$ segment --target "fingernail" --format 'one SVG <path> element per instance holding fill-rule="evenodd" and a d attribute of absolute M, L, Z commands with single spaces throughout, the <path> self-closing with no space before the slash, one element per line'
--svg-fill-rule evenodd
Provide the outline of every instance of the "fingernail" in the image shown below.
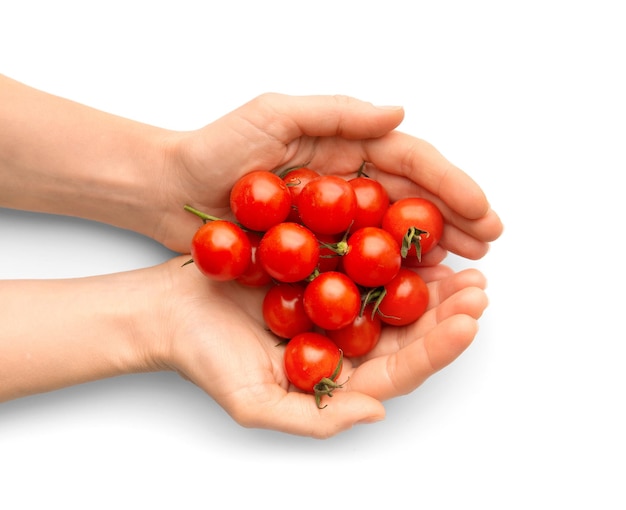
<path fill-rule="evenodd" d="M 384 110 L 390 110 L 394 111 L 401 110 L 404 108 L 402 106 L 390 105 L 374 105 L 376 108 Z"/>
<path fill-rule="evenodd" d="M 383 420 L 385 418 L 382 416 L 371 416 L 366 418 L 365 418 L 358 421 L 357 424 L 370 424 L 378 422 Z"/>

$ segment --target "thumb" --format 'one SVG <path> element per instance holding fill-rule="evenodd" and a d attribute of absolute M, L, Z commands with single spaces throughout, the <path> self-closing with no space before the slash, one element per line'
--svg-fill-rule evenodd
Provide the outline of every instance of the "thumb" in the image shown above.
<path fill-rule="evenodd" d="M 262 125 L 270 134 L 285 144 L 302 135 L 313 136 L 337 136 L 349 139 L 376 138 L 382 136 L 397 127 L 404 119 L 404 109 L 399 106 L 378 106 L 346 95 L 325 95 L 295 96 L 273 93 L 268 93 L 257 97 L 240 108 L 240 113 L 258 125 Z"/>

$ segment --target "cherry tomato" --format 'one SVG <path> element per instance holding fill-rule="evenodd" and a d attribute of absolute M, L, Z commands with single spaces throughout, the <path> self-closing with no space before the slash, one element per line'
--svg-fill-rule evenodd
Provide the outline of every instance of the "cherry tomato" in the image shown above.
<path fill-rule="evenodd" d="M 301 191 L 296 203 L 302 223 L 316 233 L 323 234 L 333 234 L 345 232 L 349 228 L 355 217 L 357 204 L 355 192 L 350 184 L 343 178 L 332 175 L 322 175 L 307 183 Z"/>
<path fill-rule="evenodd" d="M 389 206 L 382 219 L 382 228 L 390 232 L 399 243 L 405 257 L 412 256 L 421 259 L 422 255 L 427 253 L 439 243 L 443 232 L 444 222 L 442 214 L 434 203 L 426 199 L 417 197 L 411 197 L 398 200 Z"/>
<path fill-rule="evenodd" d="M 382 327 L 382 323 L 379 315 L 374 313 L 374 307 L 371 303 L 364 307 L 363 313 L 358 315 L 351 324 L 339 329 L 326 331 L 326 335 L 342 350 L 344 355 L 348 357 L 360 357 L 370 352 L 377 344 L 380 338 Z"/>
<path fill-rule="evenodd" d="M 282 338 L 289 339 L 300 333 L 312 330 L 313 323 L 304 310 L 303 302 L 304 286 L 297 283 L 292 284 L 284 283 L 279 283 L 268 290 L 264 298 L 262 305 L 262 313 L 267 327 L 276 335 Z"/>
<path fill-rule="evenodd" d="M 396 277 L 384 286 L 385 294 L 378 306 L 378 314 L 382 322 L 392 325 L 401 326 L 414 322 L 422 316 L 426 309 L 429 301 L 429 292 L 426 283 L 417 273 L 410 269 L 402 267 Z"/>
<path fill-rule="evenodd" d="M 402 262 L 399 245 L 390 233 L 378 227 L 364 227 L 354 232 L 347 240 L 347 251 L 342 258 L 342 269 L 356 284 L 368 287 L 377 287 L 386 284 L 397 274 Z"/>
<path fill-rule="evenodd" d="M 320 256 L 317 271 L 322 272 L 337 270 L 341 257 L 332 247 L 342 240 L 342 235 L 338 234 L 331 235 L 327 234 L 315 234 L 320 244 Z"/>
<path fill-rule="evenodd" d="M 314 393 L 317 406 L 321 409 L 320 400 L 323 395 L 331 395 L 333 390 L 342 386 L 335 382 L 341 373 L 343 356 L 339 348 L 329 339 L 324 335 L 314 332 L 306 332 L 295 336 L 287 343 L 284 353 L 284 367 L 287 378 L 296 387 L 305 392 Z"/>
<path fill-rule="evenodd" d="M 286 220 L 298 223 L 301 222 L 299 214 L 296 206 L 297 198 L 306 184 L 315 178 L 320 177 L 319 173 L 306 167 L 291 169 L 283 175 L 282 178 L 288 186 L 292 200 L 292 206 L 289 214 Z"/>
<path fill-rule="evenodd" d="M 307 314 L 316 325 L 326 330 L 338 329 L 351 323 L 360 312 L 361 298 L 359 290 L 355 283 L 345 274 L 337 271 L 322 272 L 307 284 L 304 294 L 304 307 Z"/>
<path fill-rule="evenodd" d="M 258 231 L 264 231 L 286 219 L 291 209 L 291 194 L 285 182 L 277 175 L 267 171 L 258 170 L 249 173 L 240 178 L 231 189 L 230 198 L 230 207 L 238 222 L 248 229 Z"/>
<path fill-rule="evenodd" d="M 383 216 L 389 206 L 390 200 L 387 191 L 380 182 L 368 177 L 360 176 L 348 181 L 355 191 L 357 206 L 354 222 L 351 227 L 351 231 L 355 231 L 360 228 L 368 226 L 381 227 Z"/>
<path fill-rule="evenodd" d="M 272 280 L 270 276 L 261 265 L 258 255 L 258 247 L 260 243 L 261 236 L 259 233 L 251 231 L 247 231 L 246 234 L 250 242 L 251 248 L 251 260 L 246 270 L 237 279 L 238 283 L 251 287 L 261 287 L 270 283 Z"/>
<path fill-rule="evenodd" d="M 204 275 L 214 280 L 223 281 L 235 279 L 242 275 L 250 263 L 251 259 L 251 245 L 246 233 L 238 226 L 232 222 L 224 220 L 208 221 L 198 229 L 192 238 L 191 247 L 191 255 L 194 263 Z"/>
<path fill-rule="evenodd" d="M 280 282 L 290 283 L 303 280 L 312 274 L 318 264 L 319 256 L 319 246 L 315 235 L 308 229 L 300 224 L 289 222 L 284 222 L 271 227 L 262 237 L 258 250 L 259 259 L 262 266 L 270 276 Z"/>

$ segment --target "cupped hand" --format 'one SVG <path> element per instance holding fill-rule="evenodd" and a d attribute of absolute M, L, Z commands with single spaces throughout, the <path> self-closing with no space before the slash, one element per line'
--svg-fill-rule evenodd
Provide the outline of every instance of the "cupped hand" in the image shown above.
<path fill-rule="evenodd" d="M 278 171 L 290 167 L 306 165 L 321 173 L 354 176 L 364 161 L 366 174 L 384 183 L 393 201 L 406 196 L 423 196 L 434 200 L 444 214 L 446 225 L 440 246 L 423 259 L 424 265 L 432 265 L 442 261 L 448 250 L 471 259 L 478 259 L 486 253 L 489 242 L 498 238 L 502 231 L 502 224 L 478 184 L 464 172 L 445 159 L 430 143 L 396 130 L 405 115 L 401 107 L 379 107 L 347 96 L 293 96 L 277 94 L 264 94 L 199 130 L 183 133 L 171 133 L 165 144 L 166 152 L 163 175 L 159 176 L 163 207 L 159 212 L 160 222 L 154 237 L 173 250 L 188 254 L 191 237 L 198 227 L 197 219 L 182 209 L 186 203 L 215 216 L 229 217 L 229 191 L 239 177 L 253 170 Z"/>
<path fill-rule="evenodd" d="M 318 409 L 313 396 L 294 389 L 285 376 L 282 359 L 284 347 L 281 341 L 267 330 L 262 319 L 261 304 L 265 290 L 246 287 L 234 282 L 214 282 L 201 275 L 193 264 L 184 265 L 185 256 L 164 264 L 168 283 L 159 320 L 164 321 L 160 365 L 175 370 L 204 390 L 238 423 L 246 427 L 271 429 L 292 434 L 321 438 L 333 436 L 358 424 L 379 421 L 386 415 L 382 401 L 413 391 L 429 377 L 456 359 L 471 343 L 477 332 L 477 321 L 487 305 L 484 276 L 478 271 L 471 269 L 456 273 L 444 265 L 417 269 L 428 282 L 431 297 L 427 312 L 414 324 L 403 327 L 386 328 L 376 348 L 362 359 L 346 359 L 338 382 L 345 382 L 343 388 L 335 390 L 332 397 L 323 397 L 324 409 Z"/>

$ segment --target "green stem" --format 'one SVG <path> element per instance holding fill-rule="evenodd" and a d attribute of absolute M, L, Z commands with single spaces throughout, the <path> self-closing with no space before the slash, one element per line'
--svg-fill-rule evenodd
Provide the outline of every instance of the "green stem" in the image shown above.
<path fill-rule="evenodd" d="M 221 218 L 210 215 L 196 209 L 189 205 L 185 205 L 184 208 L 187 211 L 192 213 L 201 218 L 204 222 L 209 221 L 217 221 L 221 220 Z"/>

